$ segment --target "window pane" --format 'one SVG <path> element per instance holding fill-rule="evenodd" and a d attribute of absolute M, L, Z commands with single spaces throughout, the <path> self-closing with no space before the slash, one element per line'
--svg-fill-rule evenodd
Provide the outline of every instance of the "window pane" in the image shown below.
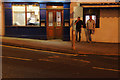
<path fill-rule="evenodd" d="M 92 15 L 92 18 L 95 22 L 96 24 L 96 15 Z"/>
<path fill-rule="evenodd" d="M 56 16 L 57 14 L 56 18 L 57 22 L 56 20 L 57 23 L 57 26 L 61 26 L 61 12 L 56 12 Z"/>
<path fill-rule="evenodd" d="M 13 7 L 13 11 L 21 12 L 25 12 L 25 5 L 20 5 L 22 6 L 16 5 L 11 6 Z"/>
<path fill-rule="evenodd" d="M 39 13 L 40 15 L 39 10 L 39 6 L 32 5 L 28 5 L 27 8 L 27 25 L 39 25 L 40 23 L 39 19 L 40 21 L 40 17 Z"/>
<path fill-rule="evenodd" d="M 18 5 L 19 6 L 15 5 L 13 7 L 12 5 L 13 15 L 13 25 L 24 26 L 25 26 L 25 6 L 23 5 L 20 6 Z"/>
<path fill-rule="evenodd" d="M 86 15 L 85 18 L 85 25 L 90 18 L 89 16 L 91 15 Z M 95 22 L 96 24 L 96 15 L 92 15 L 92 18 Z"/>
<path fill-rule="evenodd" d="M 53 26 L 53 12 L 49 12 L 49 26 Z"/>
<path fill-rule="evenodd" d="M 14 13 L 13 25 L 18 25 L 25 26 L 25 13 Z"/>

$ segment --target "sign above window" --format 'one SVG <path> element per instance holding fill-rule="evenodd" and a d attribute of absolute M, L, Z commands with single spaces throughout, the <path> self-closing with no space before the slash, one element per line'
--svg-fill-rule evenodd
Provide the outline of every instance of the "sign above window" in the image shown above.
<path fill-rule="evenodd" d="M 3 2 L 70 2 L 70 0 L 3 0 Z"/>

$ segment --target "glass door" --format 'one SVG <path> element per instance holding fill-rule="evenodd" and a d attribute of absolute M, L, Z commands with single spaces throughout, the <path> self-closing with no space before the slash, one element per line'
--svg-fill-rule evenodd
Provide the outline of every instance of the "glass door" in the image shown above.
<path fill-rule="evenodd" d="M 55 26 L 55 38 L 57 39 L 61 39 L 62 37 L 63 24 L 63 21 L 62 10 L 55 10 L 55 19 L 56 17 L 55 21 L 56 25 Z"/>
<path fill-rule="evenodd" d="M 47 39 L 61 39 L 62 37 L 62 27 L 63 23 L 62 10 L 47 10 Z"/>

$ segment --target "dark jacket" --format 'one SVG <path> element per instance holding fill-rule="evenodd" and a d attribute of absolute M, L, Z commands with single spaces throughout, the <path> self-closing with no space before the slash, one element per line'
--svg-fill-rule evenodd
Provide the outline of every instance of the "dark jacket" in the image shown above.
<path fill-rule="evenodd" d="M 81 20 L 79 20 L 76 24 L 76 30 L 81 30 L 81 25 L 83 25 L 83 21 Z M 75 23 L 77 21 L 76 19 Z"/>

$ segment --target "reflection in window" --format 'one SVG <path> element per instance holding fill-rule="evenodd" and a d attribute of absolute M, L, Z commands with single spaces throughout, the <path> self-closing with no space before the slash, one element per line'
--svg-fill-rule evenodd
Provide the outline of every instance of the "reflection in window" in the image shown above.
<path fill-rule="evenodd" d="M 57 14 L 56 18 L 57 26 L 61 26 L 61 12 L 56 12 L 56 16 Z"/>
<path fill-rule="evenodd" d="M 89 16 L 91 15 L 86 15 L 85 18 L 85 25 L 90 18 Z M 92 15 L 92 18 L 95 22 L 96 24 L 96 15 Z"/>
<path fill-rule="evenodd" d="M 25 24 L 25 5 L 16 5 L 18 6 L 14 5 L 12 6 L 13 14 L 13 25 L 25 26 L 26 22 Z"/>
<path fill-rule="evenodd" d="M 49 18 L 49 26 L 53 26 L 53 12 L 49 12 L 49 16 L 48 14 Z"/>
<path fill-rule="evenodd" d="M 39 17 L 40 19 L 39 10 L 39 6 L 33 5 L 28 5 L 27 8 L 27 25 L 39 25 L 39 19 L 40 21 Z"/>

